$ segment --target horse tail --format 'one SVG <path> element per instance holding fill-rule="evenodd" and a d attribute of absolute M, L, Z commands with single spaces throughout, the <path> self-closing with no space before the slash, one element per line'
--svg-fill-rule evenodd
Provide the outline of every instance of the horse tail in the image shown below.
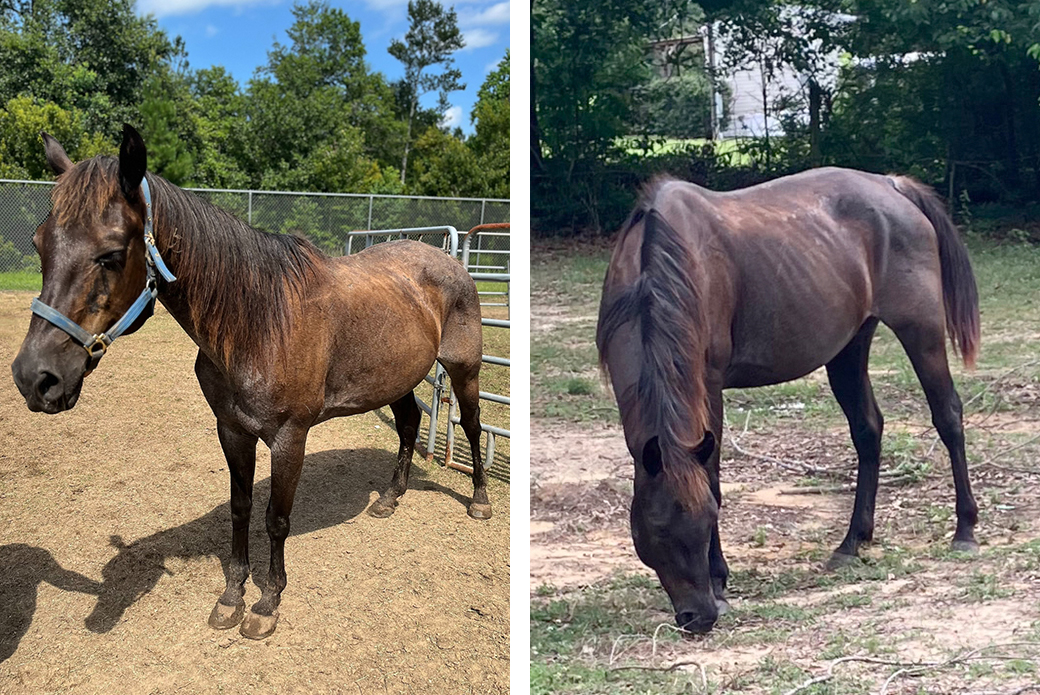
<path fill-rule="evenodd" d="M 910 177 L 891 177 L 897 190 L 918 207 L 925 215 L 935 230 L 938 242 L 943 295 L 947 328 L 952 342 L 968 368 L 974 368 L 980 343 L 980 322 L 978 292 L 967 250 L 952 220 L 935 192 L 929 187 Z"/>
<path fill-rule="evenodd" d="M 641 420 L 648 432 L 655 433 L 663 467 L 682 502 L 690 506 L 703 504 L 710 492 L 705 471 L 692 454 L 708 430 L 707 396 L 705 384 L 706 343 L 703 334 L 705 316 L 700 290 L 693 274 L 694 258 L 686 243 L 657 210 L 648 205 L 632 216 L 629 228 L 643 220 L 643 235 L 640 251 L 640 274 L 639 279 L 602 309 L 597 334 L 601 365 L 605 364 L 609 338 L 621 325 L 639 318 L 642 363 L 635 395 Z M 631 394 L 616 394 L 620 403 L 631 398 Z M 646 444 L 652 445 L 653 435 Z"/>

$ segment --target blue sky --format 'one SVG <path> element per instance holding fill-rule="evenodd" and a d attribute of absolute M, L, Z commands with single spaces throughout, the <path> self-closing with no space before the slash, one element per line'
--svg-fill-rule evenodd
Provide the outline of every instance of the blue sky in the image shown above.
<path fill-rule="evenodd" d="M 286 29 L 292 25 L 292 0 L 137 0 L 139 14 L 153 14 L 161 27 L 171 36 L 182 36 L 187 49 L 189 64 L 194 69 L 222 64 L 244 88 L 258 66 L 266 63 L 267 53 L 276 40 L 283 44 L 289 44 Z M 455 54 L 456 66 L 461 70 L 467 90 L 450 94 L 451 109 L 447 117 L 448 124 L 461 126 L 465 132 L 472 133 L 469 115 L 482 82 L 504 55 L 509 43 L 509 0 L 475 0 L 454 4 L 467 47 Z M 330 0 L 330 5 L 341 9 L 354 21 L 359 21 L 369 65 L 392 81 L 404 75 L 402 65 L 386 52 L 392 38 L 403 38 L 408 28 L 407 0 Z M 436 105 L 436 94 L 423 98 L 423 105 L 430 107 Z M 448 8 L 453 2 L 440 0 Z"/>

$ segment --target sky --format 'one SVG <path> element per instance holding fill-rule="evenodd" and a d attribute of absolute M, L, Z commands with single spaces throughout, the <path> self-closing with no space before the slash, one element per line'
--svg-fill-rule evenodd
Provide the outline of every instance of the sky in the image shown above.
<path fill-rule="evenodd" d="M 292 24 L 292 0 L 137 0 L 137 10 L 140 15 L 152 14 L 171 38 L 179 35 L 185 43 L 192 70 L 221 64 L 244 87 L 257 68 L 267 62 L 267 54 L 276 40 L 284 45 L 290 44 L 286 31 Z M 481 84 L 504 56 L 509 44 L 509 0 L 475 0 L 453 4 L 467 45 L 453 56 L 467 89 L 449 95 L 451 107 L 446 115 L 446 124 L 453 128 L 459 125 L 467 135 L 473 132 L 470 114 Z M 404 37 L 408 29 L 407 0 L 330 0 L 329 4 L 342 10 L 354 21 L 359 22 L 369 65 L 393 81 L 403 76 L 403 66 L 387 52 L 391 39 Z M 436 105 L 436 94 L 427 94 L 421 103 L 428 108 Z M 452 0 L 440 0 L 447 7 L 453 6 Z"/>

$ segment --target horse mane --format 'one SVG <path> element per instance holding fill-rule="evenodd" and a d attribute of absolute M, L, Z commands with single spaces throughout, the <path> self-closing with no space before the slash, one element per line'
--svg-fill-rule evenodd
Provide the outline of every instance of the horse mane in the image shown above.
<path fill-rule="evenodd" d="M 235 362 L 271 356 L 273 347 L 284 357 L 291 339 L 295 304 L 302 298 L 309 283 L 326 273 L 325 255 L 307 239 L 292 235 L 270 233 L 253 228 L 235 216 L 149 172 L 156 241 L 167 264 L 178 278 L 172 288 L 183 295 L 190 310 L 189 321 L 199 339 L 213 348 L 227 367 Z M 64 219 L 96 219 L 117 195 L 121 195 L 117 158 L 104 156 L 81 162 L 60 177 L 53 196 L 59 224 Z"/>
<path fill-rule="evenodd" d="M 641 371 L 634 395 L 643 425 L 658 436 L 664 470 L 679 500 L 689 509 L 704 505 L 711 494 L 705 470 L 692 452 L 708 428 L 708 412 L 704 357 L 706 353 L 705 318 L 700 290 L 693 274 L 695 263 L 693 252 L 657 208 L 657 200 L 664 186 L 675 179 L 657 177 L 643 190 L 638 205 L 623 227 L 605 282 L 605 291 L 610 282 L 617 254 L 627 236 L 639 223 L 643 222 L 643 236 L 640 248 L 640 275 L 636 282 L 618 292 L 601 306 L 596 338 L 602 370 L 606 373 L 610 339 L 625 324 L 639 320 L 642 357 Z M 620 405 L 634 399 L 630 389 L 627 393 L 616 394 Z"/>

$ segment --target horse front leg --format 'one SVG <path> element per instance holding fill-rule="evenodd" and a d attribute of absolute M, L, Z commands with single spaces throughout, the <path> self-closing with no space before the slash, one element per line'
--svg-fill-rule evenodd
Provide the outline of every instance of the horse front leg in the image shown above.
<path fill-rule="evenodd" d="M 722 379 L 714 379 L 709 381 L 710 426 L 716 439 L 716 445 L 706 466 L 711 490 L 721 514 L 722 500 L 720 476 L 721 447 L 724 431 L 724 407 L 721 383 Z M 725 594 L 729 571 L 721 546 L 718 519 L 713 526 L 709 552 L 709 573 L 718 611 L 720 616 L 729 611 L 730 607 Z"/>
<path fill-rule="evenodd" d="M 295 493 L 302 469 L 308 428 L 286 425 L 275 437 L 271 447 L 271 494 L 266 516 L 266 525 L 271 544 L 269 574 L 260 599 L 251 609 L 242 622 L 240 631 L 243 636 L 252 639 L 263 639 L 274 632 L 277 622 L 281 594 L 287 583 L 284 561 L 284 543 L 290 531 L 290 517 Z"/>
<path fill-rule="evenodd" d="M 230 475 L 230 501 L 232 520 L 232 553 L 228 571 L 226 588 L 211 612 L 208 622 L 214 629 L 228 629 L 236 626 L 243 620 L 245 583 L 249 575 L 248 535 L 251 512 L 257 437 L 237 430 L 227 423 L 218 420 L 218 437 L 228 464 Z"/>

